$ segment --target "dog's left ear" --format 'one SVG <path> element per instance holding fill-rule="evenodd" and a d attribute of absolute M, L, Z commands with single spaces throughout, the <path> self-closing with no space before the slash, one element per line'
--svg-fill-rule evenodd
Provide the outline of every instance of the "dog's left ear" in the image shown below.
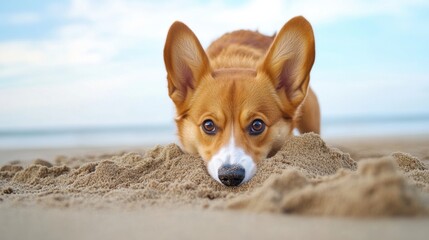
<path fill-rule="evenodd" d="M 279 94 L 287 98 L 291 105 L 296 108 L 301 104 L 305 97 L 308 89 L 309 83 L 310 71 L 314 62 L 315 56 L 315 47 L 313 31 L 309 22 L 304 17 L 300 16 L 292 19 L 286 23 L 277 35 L 260 67 L 260 71 L 266 72 Z"/>
<path fill-rule="evenodd" d="M 167 72 L 169 95 L 178 108 L 185 106 L 199 83 L 204 74 L 210 72 L 210 67 L 208 58 L 195 34 L 184 24 L 180 22 L 175 22 L 170 28 L 167 37 L 164 49 L 164 60 Z"/>

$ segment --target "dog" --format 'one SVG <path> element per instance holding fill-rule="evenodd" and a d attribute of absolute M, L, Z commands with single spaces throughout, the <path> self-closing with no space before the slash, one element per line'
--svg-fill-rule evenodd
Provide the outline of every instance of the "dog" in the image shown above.
<path fill-rule="evenodd" d="M 182 22 L 174 22 L 169 29 L 164 48 L 164 60 L 167 73 L 168 89 L 169 96 L 175 104 L 177 115 L 175 119 L 182 149 L 189 153 L 200 155 L 204 161 L 208 172 L 215 180 L 227 186 L 237 186 L 248 181 L 255 175 L 257 166 L 262 160 L 275 154 L 282 146 L 287 138 L 291 136 L 295 127 L 302 133 L 311 132 L 320 133 L 320 109 L 316 95 L 309 86 L 310 74 L 315 58 L 315 44 L 313 31 L 309 22 L 302 15 L 289 20 L 275 36 L 267 36 L 255 31 L 240 30 L 225 34 L 211 44 L 205 52 L 194 33 Z"/>

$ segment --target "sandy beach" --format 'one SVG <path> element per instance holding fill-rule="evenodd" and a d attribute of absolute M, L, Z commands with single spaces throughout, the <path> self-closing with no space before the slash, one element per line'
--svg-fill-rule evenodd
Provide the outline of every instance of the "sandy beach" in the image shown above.
<path fill-rule="evenodd" d="M 429 240 L 429 0 L 401 1 L 338 1 L 188 0 L 184 1 L 92 0 L 62 0 L 58 1 L 1 1 L 0 13 L 0 240 L 126 240 L 131 239 L 266 240 L 275 239 L 346 240 L 350 239 L 399 240 Z M 181 143 L 190 152 L 198 152 L 199 156 L 184 152 Z"/>
<path fill-rule="evenodd" d="M 76 149 L 48 149 L 6 150 L 0 151 L 0 231 L 3 239 L 116 239 L 120 238 L 133 239 L 217 239 L 221 238 L 272 239 L 406 239 L 426 239 L 428 235 L 429 215 L 429 135 L 411 136 L 356 138 L 321 139 L 316 135 L 309 134 L 290 139 L 278 154 L 263 163 L 252 181 L 237 188 L 229 188 L 221 186 L 210 178 L 198 157 L 184 154 L 176 144 L 155 147 L 135 146 Z"/>

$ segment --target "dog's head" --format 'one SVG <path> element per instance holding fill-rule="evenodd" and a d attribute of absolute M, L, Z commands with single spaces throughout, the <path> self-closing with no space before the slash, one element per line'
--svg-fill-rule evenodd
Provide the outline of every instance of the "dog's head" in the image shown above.
<path fill-rule="evenodd" d="M 211 176 L 216 180 L 228 186 L 236 186 L 251 179 L 255 173 L 258 162 L 277 151 L 292 132 L 297 112 L 307 93 L 309 82 L 309 75 L 314 61 L 315 51 L 313 31 L 310 24 L 302 17 L 296 17 L 287 22 L 276 36 L 265 56 L 260 61 L 256 69 L 237 68 L 213 69 L 207 56 L 196 36 L 187 26 L 179 22 L 175 22 L 171 27 L 168 34 L 164 50 L 164 59 L 167 72 L 169 95 L 176 107 L 177 113 L 176 121 L 180 140 L 184 149 L 191 153 L 198 153 L 204 160 Z"/>

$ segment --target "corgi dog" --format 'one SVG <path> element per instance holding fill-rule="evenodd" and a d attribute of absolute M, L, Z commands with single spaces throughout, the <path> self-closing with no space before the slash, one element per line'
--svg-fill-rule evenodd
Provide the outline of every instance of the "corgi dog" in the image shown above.
<path fill-rule="evenodd" d="M 309 86 L 310 73 L 315 57 L 315 46 L 313 30 L 309 22 L 304 17 L 300 16 L 289 20 L 275 36 L 266 36 L 254 31 L 240 30 L 225 34 L 211 44 L 205 52 L 194 33 L 182 22 L 174 22 L 169 30 L 164 49 L 164 59 L 167 75 L 169 95 L 175 105 L 177 113 L 175 120 L 182 149 L 189 153 L 200 155 L 204 161 L 209 174 L 217 181 L 227 186 L 237 186 L 248 181 L 255 175 L 258 164 L 264 159 L 273 155 L 281 148 L 287 138 L 293 134 L 293 129 L 297 128 L 300 133 L 311 132 L 320 133 L 320 112 L 317 97 Z"/>

